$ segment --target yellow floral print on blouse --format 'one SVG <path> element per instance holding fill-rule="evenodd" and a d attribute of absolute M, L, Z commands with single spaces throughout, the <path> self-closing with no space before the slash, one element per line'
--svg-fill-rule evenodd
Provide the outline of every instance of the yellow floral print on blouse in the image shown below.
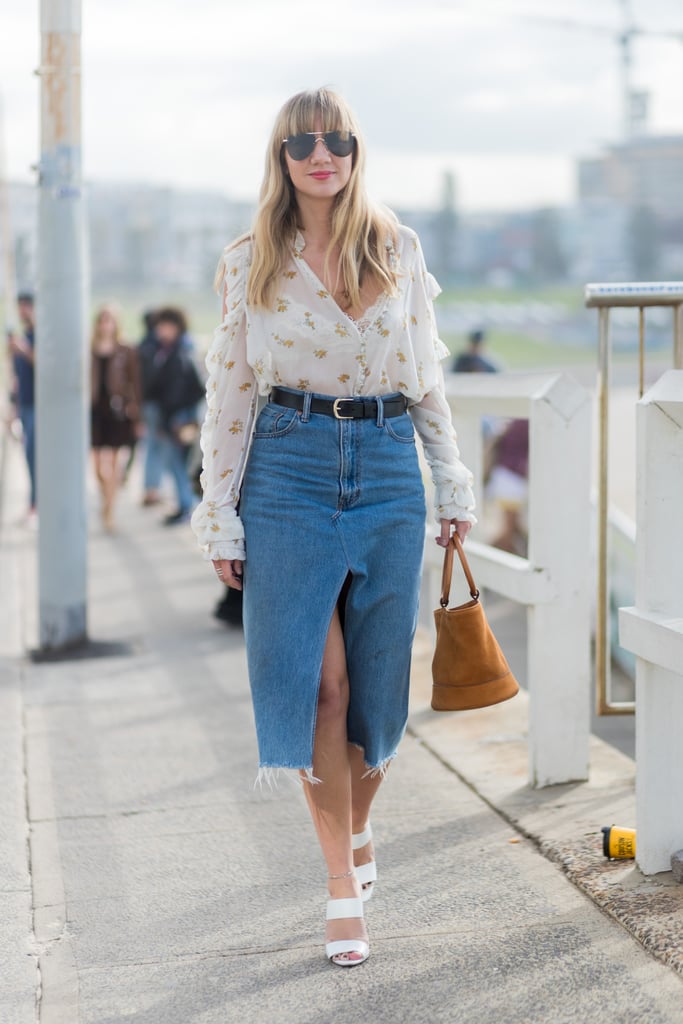
<path fill-rule="evenodd" d="M 244 533 L 236 509 L 253 430 L 257 394 L 267 395 L 275 384 L 330 396 L 386 395 L 400 390 L 409 400 L 411 417 L 422 442 L 435 486 L 435 517 L 475 521 L 471 474 L 460 460 L 456 436 L 444 392 L 441 360 L 450 353 L 438 337 L 432 302 L 441 290 L 427 270 L 418 238 L 409 228 L 399 227 L 397 248 L 390 246 L 399 277 L 397 296 L 382 294 L 357 322 L 345 315 L 305 261 L 303 235 L 297 233 L 290 266 L 283 272 L 273 309 L 253 309 L 246 304 L 246 286 L 251 258 L 251 241 L 226 248 L 221 261 L 225 285 L 226 316 L 216 330 L 207 358 L 207 412 L 202 431 L 203 468 L 202 477 L 203 501 L 193 515 L 192 526 L 207 558 L 244 558 Z"/>

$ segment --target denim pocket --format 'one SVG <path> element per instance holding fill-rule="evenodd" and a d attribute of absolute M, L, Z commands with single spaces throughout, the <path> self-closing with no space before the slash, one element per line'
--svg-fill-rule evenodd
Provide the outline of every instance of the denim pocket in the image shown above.
<path fill-rule="evenodd" d="M 414 428 L 412 420 L 409 414 L 405 413 L 398 417 L 393 417 L 385 420 L 384 425 L 386 432 L 395 440 L 407 444 L 414 443 Z"/>
<path fill-rule="evenodd" d="M 284 436 L 290 432 L 300 420 L 299 410 L 286 408 L 270 403 L 263 408 L 258 417 L 255 426 L 254 439 L 276 438 Z"/>

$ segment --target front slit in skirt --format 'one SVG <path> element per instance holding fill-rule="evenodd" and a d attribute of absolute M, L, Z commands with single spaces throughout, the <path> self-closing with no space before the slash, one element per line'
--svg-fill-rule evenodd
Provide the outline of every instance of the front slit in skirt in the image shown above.
<path fill-rule="evenodd" d="M 346 578 L 350 575 L 343 629 L 350 688 L 347 728 L 348 741 L 362 749 L 368 770 L 383 770 L 396 751 L 407 722 L 410 657 L 416 622 L 424 539 L 425 500 L 410 414 L 384 420 L 380 409 L 376 419 L 342 420 L 268 403 L 258 416 L 242 488 L 240 510 L 245 530 L 244 628 L 261 769 L 290 768 L 312 771 L 314 734 L 323 652 L 332 614 Z"/>

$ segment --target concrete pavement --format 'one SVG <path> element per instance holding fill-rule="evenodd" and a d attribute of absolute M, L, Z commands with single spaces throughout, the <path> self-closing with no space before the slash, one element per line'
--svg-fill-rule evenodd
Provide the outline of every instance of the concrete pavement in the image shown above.
<path fill-rule="evenodd" d="M 571 841 L 580 830 L 584 859 L 591 857 L 595 818 L 603 823 L 606 793 L 617 796 L 617 812 L 627 813 L 632 794 L 632 762 L 599 747 L 597 777 L 589 787 L 559 787 L 537 794 L 526 789 L 523 773 L 525 701 L 492 711 L 515 717 L 434 716 L 425 709 L 428 647 L 417 646 L 412 727 L 377 801 L 374 819 L 380 876 L 377 894 L 367 908 L 372 953 L 368 964 L 350 971 L 330 967 L 322 957 L 325 875 L 299 787 L 283 780 L 277 792 L 254 790 L 256 752 L 241 634 L 215 623 L 210 612 L 220 592 L 185 528 L 163 529 L 157 511 L 138 508 L 134 491 L 122 497 L 119 534 L 107 537 L 93 524 L 90 549 L 90 636 L 120 646 L 118 655 L 35 665 L 22 654 L 35 643 L 34 534 L 17 524 L 23 498 L 20 452 L 11 447 L 5 480 L 0 557 L 0 735 L 5 785 L 0 795 L 2 852 L 0 1021 L 4 1024 L 303 1024 L 342 1022 L 471 1024 L 483 1018 L 510 1024 L 572 1024 L 600 1016 L 654 1024 L 683 1023 L 683 981 L 591 903 L 539 849 L 576 860 Z"/>

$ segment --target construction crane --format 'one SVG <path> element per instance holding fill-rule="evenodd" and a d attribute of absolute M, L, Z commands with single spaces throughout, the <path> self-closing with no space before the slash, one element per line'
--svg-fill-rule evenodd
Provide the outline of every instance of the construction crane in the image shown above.
<path fill-rule="evenodd" d="M 633 89 L 633 43 L 636 38 L 643 37 L 673 40 L 683 44 L 683 30 L 655 30 L 642 27 L 634 23 L 631 0 L 618 0 L 622 23 L 620 28 L 553 16 L 521 14 L 517 16 L 525 20 L 560 28 L 597 33 L 611 36 L 619 47 L 622 106 L 622 141 L 626 142 L 645 132 L 648 114 L 649 95 L 646 91 Z"/>

